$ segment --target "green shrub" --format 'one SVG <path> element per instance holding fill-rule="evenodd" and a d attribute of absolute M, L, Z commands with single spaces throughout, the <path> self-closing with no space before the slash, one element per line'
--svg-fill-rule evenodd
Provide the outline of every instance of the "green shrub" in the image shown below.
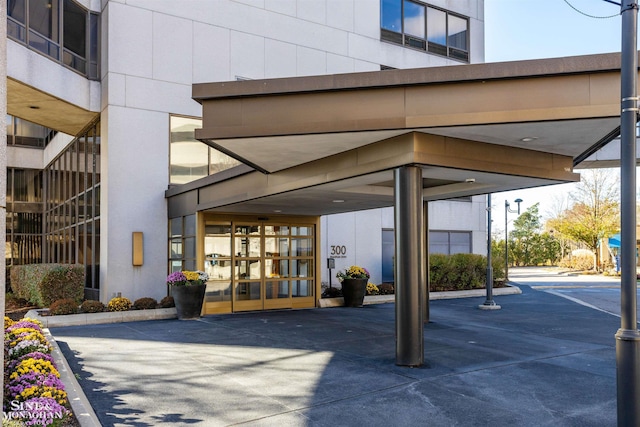
<path fill-rule="evenodd" d="M 74 300 L 79 304 L 83 297 L 85 277 L 85 269 L 83 265 L 77 264 L 29 264 L 31 265 L 12 266 L 10 272 L 12 290 L 16 296 L 27 300 L 40 307 L 45 307 L 57 300 L 69 298 Z"/>
<path fill-rule="evenodd" d="M 133 304 L 133 308 L 137 310 L 153 309 L 157 308 L 158 304 L 156 300 L 152 298 L 148 297 L 144 297 L 144 298 L 137 299 Z"/>
<path fill-rule="evenodd" d="M 463 253 L 451 255 L 434 254 L 430 255 L 430 275 L 431 291 L 438 291 L 461 290 L 483 288 L 486 284 L 486 278 L 487 262 L 486 257 L 480 255 Z M 493 267 L 496 268 L 496 262 L 492 260 Z M 494 277 L 498 277 L 497 276 L 494 270 Z"/>
<path fill-rule="evenodd" d="M 84 295 L 85 273 L 85 269 L 83 265 L 62 265 L 50 271 L 45 277 L 39 285 L 40 291 L 42 298 L 43 304 L 47 304 L 58 299 L 68 298 L 75 300 L 78 304 L 82 300 Z"/>
<path fill-rule="evenodd" d="M 170 308 L 175 307 L 174 298 L 171 296 L 164 296 L 166 297 L 162 298 L 159 304 L 160 307 L 163 308 Z"/>
<path fill-rule="evenodd" d="M 55 301 L 51 304 L 49 308 L 49 312 L 54 315 L 59 315 L 74 314 L 78 312 L 78 303 L 73 299 L 68 298 L 64 299 L 60 299 Z"/>
<path fill-rule="evenodd" d="M 108 303 L 108 310 L 113 312 L 118 311 L 126 311 L 130 310 L 132 306 L 132 302 L 128 298 L 124 297 L 116 297 L 111 299 Z"/>
<path fill-rule="evenodd" d="M 105 311 L 105 306 L 102 302 L 94 300 L 87 300 L 82 303 L 80 307 L 80 311 L 83 313 L 94 313 L 101 312 Z"/>

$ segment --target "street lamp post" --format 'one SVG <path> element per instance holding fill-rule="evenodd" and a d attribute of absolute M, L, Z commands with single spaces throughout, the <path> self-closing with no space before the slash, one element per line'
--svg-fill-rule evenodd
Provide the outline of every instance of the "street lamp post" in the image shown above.
<path fill-rule="evenodd" d="M 505 199 L 505 282 L 508 281 L 508 231 L 507 227 L 508 223 L 508 213 L 515 213 L 520 214 L 520 204 L 523 200 L 519 198 L 514 200 L 515 203 L 517 203 L 517 210 L 512 210 L 510 207 L 510 203 Z"/>
<path fill-rule="evenodd" d="M 493 298 L 493 278 L 492 257 L 491 248 L 492 250 L 491 224 L 492 226 L 491 211 L 492 208 L 491 203 L 491 195 L 490 192 L 487 196 L 487 259 L 486 282 L 486 301 L 478 307 L 481 309 L 486 310 L 496 310 L 502 307 L 494 302 Z"/>
<path fill-rule="evenodd" d="M 621 326 L 616 334 L 617 404 L 618 426 L 622 427 L 640 425 L 640 366 L 640 333 L 637 322 L 637 311 L 636 222 L 636 137 L 635 130 L 639 111 L 637 85 L 638 76 L 637 39 L 638 5 L 637 0 L 621 0 L 622 28 L 621 59 L 621 125 L 620 129 L 621 235 Z"/>

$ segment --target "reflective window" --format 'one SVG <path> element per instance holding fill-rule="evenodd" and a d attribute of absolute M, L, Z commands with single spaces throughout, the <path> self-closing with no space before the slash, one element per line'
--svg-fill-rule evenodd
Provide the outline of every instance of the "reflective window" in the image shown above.
<path fill-rule="evenodd" d="M 42 263 L 77 263 L 85 265 L 85 299 L 99 299 L 100 216 L 100 191 L 99 180 L 95 176 L 95 164 L 100 162 L 99 141 L 99 122 L 95 122 L 86 132 L 73 140 L 62 153 L 44 169 L 41 183 L 36 177 L 25 174 L 16 188 L 23 198 L 25 194 L 33 193 L 36 188 L 47 188 L 43 209 L 44 213 L 42 234 L 44 238 L 41 252 Z M 94 147 L 90 152 L 86 151 L 88 146 Z M 36 194 L 27 197 L 43 197 Z"/>
<path fill-rule="evenodd" d="M 202 119 L 177 116 L 171 116 L 170 121 L 170 184 L 178 185 L 187 183 L 214 173 L 220 172 L 240 164 L 238 161 L 218 151 L 195 139 L 195 129 L 202 128 Z"/>
<path fill-rule="evenodd" d="M 404 0 L 404 33 L 424 39 L 425 37 L 425 7 L 422 5 L 412 1 Z"/>
<path fill-rule="evenodd" d="M 57 132 L 45 127 L 16 117 L 9 115 L 6 116 L 7 138 L 7 145 L 10 146 L 15 145 L 39 148 L 44 148 L 50 141 Z"/>
<path fill-rule="evenodd" d="M 204 250 L 205 260 L 204 271 L 208 274 L 209 278 L 205 295 L 205 302 L 214 302 L 231 301 L 232 271 L 231 225 L 228 223 L 223 224 L 207 224 L 205 227 Z"/>
<path fill-rule="evenodd" d="M 450 56 L 462 59 L 468 57 L 468 24 L 466 20 L 457 16 L 449 15 L 448 20 L 448 44 L 450 48 Z"/>
<path fill-rule="evenodd" d="M 170 272 L 185 270 L 196 270 L 196 235 L 195 214 L 186 216 L 169 219 L 169 260 Z"/>
<path fill-rule="evenodd" d="M 26 19 L 26 5 L 25 0 L 7 0 L 7 16 L 12 18 L 20 23 L 25 24 L 26 22 L 25 17 Z"/>
<path fill-rule="evenodd" d="M 417 49 L 467 62 L 469 61 L 469 19 L 415 0 L 380 0 L 381 10 L 381 39 L 390 42 L 400 44 Z"/>
<path fill-rule="evenodd" d="M 433 8 L 428 8 L 428 15 L 427 26 L 428 42 L 446 47 L 447 41 L 446 37 L 447 33 L 446 27 L 447 23 L 446 16 L 446 12 Z"/>
<path fill-rule="evenodd" d="M 64 29 L 63 33 L 64 37 L 64 47 L 74 53 L 84 58 L 86 55 L 86 49 L 87 27 L 86 23 L 87 19 L 87 15 L 86 11 L 72 0 L 64 0 Z"/>
<path fill-rule="evenodd" d="M 64 0 L 64 11 L 63 18 L 64 22 L 63 31 L 64 51 L 63 58 L 63 62 L 82 73 L 86 73 L 86 63 L 87 51 L 86 47 L 87 41 L 87 11 L 72 0 Z"/>
<path fill-rule="evenodd" d="M 7 0 L 7 34 L 8 36 L 24 43 L 26 40 L 26 0 Z"/>
<path fill-rule="evenodd" d="M 81 5 L 73 0 L 7 0 L 7 36 L 32 48 L 67 66 L 91 79 L 98 79 L 99 23 L 99 14 L 91 13 Z"/>
<path fill-rule="evenodd" d="M 29 21 L 30 29 L 36 31 L 41 35 L 55 42 L 57 42 L 59 38 L 58 23 L 59 13 L 59 4 L 58 0 L 29 0 Z"/>
<path fill-rule="evenodd" d="M 446 255 L 450 255 L 458 253 L 471 253 L 471 241 L 472 233 L 465 231 L 429 231 L 429 253 L 437 253 Z"/>
<path fill-rule="evenodd" d="M 381 0 L 381 27 L 384 29 L 395 32 L 402 32 L 402 15 L 401 0 Z"/>
<path fill-rule="evenodd" d="M 312 296 L 313 294 L 313 281 L 309 280 L 298 280 L 292 282 L 292 297 L 296 298 Z"/>
<path fill-rule="evenodd" d="M 252 223 L 216 221 L 205 222 L 204 251 L 204 269 L 209 275 L 205 297 L 205 303 L 222 303 L 218 308 L 233 301 L 241 306 L 233 306 L 232 310 L 257 309 L 254 305 L 242 305 L 244 301 L 262 300 L 265 308 L 277 308 L 290 307 L 292 303 L 287 303 L 284 299 L 313 297 L 315 282 L 314 248 L 315 230 L 313 225 Z M 280 300 L 280 303 L 273 301 L 269 304 L 268 300 Z M 209 305 L 210 309 L 214 309 L 214 305 Z"/>
<path fill-rule="evenodd" d="M 91 79 L 98 79 L 99 77 L 98 73 L 99 69 L 98 65 L 99 63 L 99 46 L 100 34 L 99 29 L 100 15 L 94 13 L 90 13 L 89 16 L 90 21 L 89 26 L 89 66 L 87 72 L 87 76 Z"/>

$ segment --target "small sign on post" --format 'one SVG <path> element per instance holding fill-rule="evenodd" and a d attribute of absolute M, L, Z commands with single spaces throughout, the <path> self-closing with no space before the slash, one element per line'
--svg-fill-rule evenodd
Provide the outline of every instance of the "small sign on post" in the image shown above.
<path fill-rule="evenodd" d="M 332 273 L 331 271 L 334 267 L 335 269 L 335 259 L 333 258 L 327 258 L 327 263 L 329 271 L 329 289 L 332 289 Z"/>

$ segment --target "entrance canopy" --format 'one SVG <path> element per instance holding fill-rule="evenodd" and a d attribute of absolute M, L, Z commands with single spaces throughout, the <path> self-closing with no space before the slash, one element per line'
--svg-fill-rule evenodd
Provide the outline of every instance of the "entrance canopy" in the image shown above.
<path fill-rule="evenodd" d="M 424 200 L 445 199 L 574 181 L 580 177 L 572 171 L 574 166 L 618 135 L 620 120 L 620 54 L 606 54 L 565 58 L 320 76 L 199 84 L 193 85 L 193 97 L 203 105 L 203 128 L 195 132 L 197 138 L 249 165 L 219 176 L 211 176 L 167 192 L 167 196 L 207 211 L 243 213 L 317 215 L 389 206 L 393 206 L 393 170 L 404 165 L 420 166 Z"/>

